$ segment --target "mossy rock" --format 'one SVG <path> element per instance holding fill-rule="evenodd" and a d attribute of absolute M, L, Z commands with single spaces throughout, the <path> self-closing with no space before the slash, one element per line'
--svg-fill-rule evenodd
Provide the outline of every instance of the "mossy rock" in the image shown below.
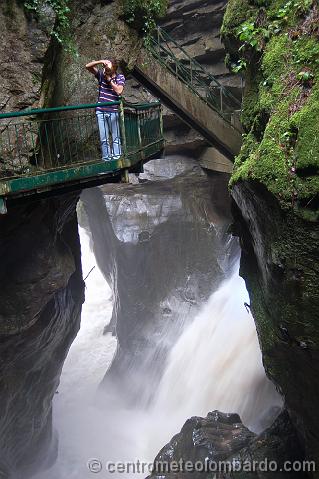
<path fill-rule="evenodd" d="M 319 216 L 316 207 L 319 188 L 318 172 L 319 160 L 319 50 L 315 20 L 317 13 L 315 2 L 308 0 L 275 0 L 264 2 L 262 9 L 258 8 L 259 2 L 244 0 L 229 0 L 222 30 L 226 45 L 238 42 L 238 33 L 245 22 L 254 22 L 256 30 L 255 37 L 259 39 L 256 47 L 244 46 L 243 51 L 248 65 L 245 73 L 246 83 L 243 101 L 242 124 L 246 134 L 240 154 L 236 160 L 231 186 L 242 179 L 252 179 L 261 182 L 280 202 L 283 208 L 294 208 L 296 214 L 313 221 Z M 232 56 L 234 53 L 230 45 L 229 51 Z"/>

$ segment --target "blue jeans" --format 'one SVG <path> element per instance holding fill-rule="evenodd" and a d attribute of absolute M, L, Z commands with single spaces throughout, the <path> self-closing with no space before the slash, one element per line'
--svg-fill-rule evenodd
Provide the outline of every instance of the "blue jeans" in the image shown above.
<path fill-rule="evenodd" d="M 99 129 L 100 138 L 102 154 L 102 160 L 106 161 L 111 160 L 115 157 L 120 157 L 122 153 L 121 142 L 120 128 L 119 119 L 119 112 L 101 112 L 97 111 L 96 113 Z"/>

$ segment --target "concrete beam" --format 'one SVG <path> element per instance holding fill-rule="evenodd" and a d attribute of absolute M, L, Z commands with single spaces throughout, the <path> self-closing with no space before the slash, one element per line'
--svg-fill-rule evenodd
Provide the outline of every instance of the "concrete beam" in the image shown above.
<path fill-rule="evenodd" d="M 227 173 L 231 174 L 233 169 L 233 163 L 216 149 L 213 147 L 209 147 L 201 156 L 199 162 L 200 166 L 208 170 L 220 172 Z"/>

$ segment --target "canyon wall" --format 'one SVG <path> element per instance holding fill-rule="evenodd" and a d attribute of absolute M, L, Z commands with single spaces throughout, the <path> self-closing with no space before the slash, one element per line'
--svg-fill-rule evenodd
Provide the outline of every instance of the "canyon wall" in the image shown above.
<path fill-rule="evenodd" d="M 0 260 L 1 264 L 0 279 L 1 288 L 0 299 L 0 333 L 1 341 L 0 352 L 1 356 L 0 379 L 1 386 L 0 401 L 1 408 L 0 421 L 0 476 L 4 478 L 27 478 L 38 469 L 48 466 L 55 458 L 57 451 L 57 439 L 52 428 L 52 399 L 57 389 L 63 363 L 71 343 L 80 325 L 81 305 L 84 299 L 84 294 L 75 208 L 77 196 L 66 195 L 55 199 L 44 199 L 38 202 L 10 206 L 7 215 L 0 217 Z"/>
<path fill-rule="evenodd" d="M 222 31 L 229 54 L 229 63 L 242 66 L 246 64 L 242 123 L 245 130 L 242 150 L 236 161 L 231 183 L 231 193 L 234 200 L 234 213 L 242 247 L 241 273 L 245 279 L 250 294 L 252 311 L 255 319 L 267 374 L 282 392 L 290 415 L 306 448 L 307 457 L 318 460 L 319 448 L 317 398 L 318 394 L 318 312 L 319 308 L 318 281 L 318 240 L 319 236 L 318 217 L 318 167 L 319 163 L 318 110 L 319 74 L 317 58 L 318 50 L 318 7 L 316 2 L 257 2 L 246 0 L 231 0 L 228 5 Z M 250 33 L 239 38 L 247 26 Z"/>
<path fill-rule="evenodd" d="M 247 50 L 246 88 L 242 121 L 247 135 L 232 178 L 232 192 L 237 230 L 243 249 L 241 269 L 249 291 L 267 373 L 284 395 L 289 413 L 310 458 L 319 456 L 318 417 L 316 402 L 318 387 L 318 334 L 316 326 L 318 311 L 318 134 L 318 73 L 316 59 L 318 12 L 309 2 L 309 11 L 295 11 L 277 38 L 261 41 L 259 53 Z M 0 217 L 1 297 L 0 325 L 1 343 L 1 451 L 0 476 L 28 477 L 36 467 L 47 464 L 47 457 L 53 459 L 56 446 L 52 431 L 51 404 L 65 356 L 79 325 L 83 288 L 75 211 L 77 195 L 66 195 L 58 199 L 43 199 L 38 203 L 9 205 L 8 217 Z M 96 247 L 97 258 L 104 273 L 118 292 L 112 326 L 118 335 L 120 346 L 111 374 L 125 369 L 137 344 L 142 351 L 152 348 L 144 334 L 160 334 L 171 321 L 173 307 L 178 308 L 182 301 L 194 310 L 208 294 L 192 276 L 196 254 L 193 244 L 206 248 L 208 239 L 219 249 L 221 240 L 212 225 L 231 221 L 207 209 L 192 193 L 197 189 L 210 202 L 209 184 L 216 184 L 221 177 L 213 178 L 203 188 L 202 177 L 188 173 L 176 182 L 167 180 L 167 198 L 160 198 L 153 184 L 150 202 L 143 197 L 148 185 L 139 185 L 135 194 L 129 185 L 114 195 L 107 187 L 91 193 L 93 208 L 98 208 L 103 218 L 91 226 L 103 247 Z M 118 18 L 118 2 L 71 2 L 72 16 L 71 25 L 78 53 L 72 57 L 53 42 L 50 33 L 56 20 L 55 11 L 46 3 L 38 15 L 26 12 L 21 2 L 6 0 L 0 5 L 0 24 L 4 39 L 1 44 L 0 101 L 2 111 L 32 107 L 95 102 L 97 93 L 95 78 L 84 69 L 86 61 L 114 55 L 128 63 L 132 62 L 140 45 L 139 37 Z M 224 50 L 218 34 L 226 6 L 226 1 L 194 2 L 172 1 L 162 26 L 193 56 L 239 94 L 240 80 L 229 74 L 223 63 Z M 230 0 L 224 21 L 223 34 L 232 63 L 239 62 L 237 29 L 243 22 L 249 21 L 266 30 L 273 21 L 275 2 L 266 3 L 243 0 Z M 166 110 L 165 119 L 168 146 L 173 154 L 182 150 L 195 158 L 206 145 L 199 136 Z M 201 261 L 198 273 L 204 282 L 223 277 L 223 268 L 208 248 L 205 264 Z M 146 254 L 150 272 L 159 268 L 161 257 L 168 254 L 179 275 L 175 285 L 167 265 L 157 283 L 152 284 L 143 263 Z M 132 308 L 131 293 L 135 297 L 150 285 L 157 291 L 157 310 L 147 301 Z M 134 80 L 129 80 L 126 92 L 129 99 L 151 98 Z M 158 239 L 159 230 L 163 236 L 175 235 L 182 248 L 177 254 Z M 127 231 L 115 224 L 117 211 L 125 211 L 125 197 L 130 197 L 131 205 L 125 218 Z M 141 228 L 134 229 L 136 210 L 141 207 L 152 212 L 152 217 L 141 222 Z M 139 282 L 134 271 L 124 274 L 131 258 L 139 262 Z M 137 355 L 142 379 L 148 364 Z M 298 58 L 289 58 L 298 41 Z M 215 189 L 216 196 L 228 201 L 224 192 Z M 160 215 L 154 206 L 158 202 L 164 206 Z M 154 245 L 160 253 L 158 257 L 151 256 Z M 174 222 L 178 217 L 181 223 L 179 229 Z M 167 214 L 168 202 L 174 212 Z M 103 260 L 107 251 L 113 257 Z M 303 67 L 309 74 L 300 76 Z M 282 108 L 277 108 L 278 94 Z M 182 258 L 183 268 L 177 262 Z M 125 381 L 119 386 L 125 390 Z"/>
<path fill-rule="evenodd" d="M 14 202 L 8 201 L 8 214 L 0 217 L 0 317 L 1 355 L 0 378 L 1 387 L 0 400 L 0 477 L 16 479 L 31 477 L 36 470 L 49 466 L 57 454 L 57 438 L 52 428 L 52 399 L 57 389 L 64 360 L 80 325 L 81 304 L 84 300 L 84 294 L 76 213 L 77 194 L 68 194 L 55 198 L 40 198 L 33 202 L 25 198 Z M 1 69 L 0 76 L 0 96 L 1 112 L 50 106 L 55 85 L 51 80 L 55 63 L 59 55 L 59 47 L 52 41 L 51 32 L 56 20 L 55 10 L 45 2 L 37 15 L 27 11 L 20 1 L 8 0 L 0 4 L 0 26 L 3 37 L 0 48 Z M 0 169 L 7 174 L 3 158 L 0 158 Z"/>

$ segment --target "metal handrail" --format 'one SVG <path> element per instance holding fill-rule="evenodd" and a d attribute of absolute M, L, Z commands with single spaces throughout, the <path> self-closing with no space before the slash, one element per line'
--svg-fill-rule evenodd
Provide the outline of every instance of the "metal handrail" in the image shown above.
<path fill-rule="evenodd" d="M 108 102 L 89 104 L 84 104 L 67 106 L 55 107 L 36 109 L 27 109 L 15 112 L 1 113 L 0 115 L 0 119 L 9 118 L 19 117 L 24 116 L 31 116 L 41 114 L 57 112 L 68 111 L 87 109 L 89 109 L 104 106 L 109 106 L 120 105 L 121 101 L 111 101 L 113 102 Z"/>
<path fill-rule="evenodd" d="M 192 64 L 192 65 L 196 66 L 196 71 L 201 71 L 210 81 L 215 83 L 217 87 L 221 87 L 225 92 L 231 98 L 241 106 L 240 101 L 232 94 L 230 90 L 219 82 L 211 73 L 204 69 L 202 65 L 196 60 L 190 56 L 184 48 L 177 43 L 175 39 L 174 39 L 162 28 L 158 26 L 157 29 L 158 32 L 165 42 L 173 43 L 187 58 Z"/>
<path fill-rule="evenodd" d="M 220 114 L 226 121 L 231 122 L 231 114 L 241 109 L 241 103 L 232 93 L 228 88 L 224 86 L 211 74 L 204 69 L 201 64 L 194 60 L 162 27 L 157 27 L 155 34 L 148 41 L 145 46 L 155 58 L 190 89 L 208 105 Z M 177 49 L 186 58 L 180 59 L 178 58 L 172 48 Z M 218 95 L 214 90 L 218 89 Z"/>
<path fill-rule="evenodd" d="M 137 161 L 136 157 L 145 158 L 155 152 L 158 144 L 158 150 L 162 149 L 163 139 L 162 114 L 160 102 L 131 104 L 123 99 L 119 101 L 65 106 L 0 113 L 0 191 L 2 181 L 6 179 L 29 177 L 35 176 L 47 171 L 65 170 L 78 165 L 101 162 L 101 157 L 99 135 L 95 112 L 96 107 L 117 107 L 119 114 L 119 121 L 118 126 L 107 124 L 112 137 L 121 137 L 121 158 L 126 161 Z M 111 141 L 109 151 L 109 160 L 119 159 L 115 152 Z M 114 162 L 114 170 L 119 167 Z M 20 116 L 24 118 L 19 122 Z M 110 131 L 116 127 L 116 131 Z"/>

